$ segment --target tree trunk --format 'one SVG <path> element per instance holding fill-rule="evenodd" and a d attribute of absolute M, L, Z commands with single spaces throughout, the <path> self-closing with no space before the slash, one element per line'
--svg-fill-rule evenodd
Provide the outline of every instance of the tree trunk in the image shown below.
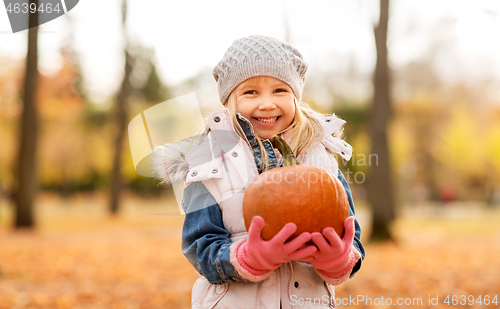
<path fill-rule="evenodd" d="M 123 187 L 123 183 L 121 170 L 123 151 L 123 146 L 127 124 L 127 120 L 129 116 L 128 104 L 128 100 L 131 90 L 131 86 L 130 79 L 133 67 L 133 59 L 128 50 L 128 43 L 125 24 L 127 11 L 127 1 L 123 0 L 122 5 L 122 17 L 123 33 L 126 41 L 125 48 L 125 59 L 124 74 L 119 92 L 116 99 L 115 112 L 116 135 L 114 145 L 114 155 L 111 179 L 111 188 L 109 209 L 112 215 L 118 214 L 120 202 L 120 194 Z"/>
<path fill-rule="evenodd" d="M 374 29 L 377 55 L 377 59 L 374 78 L 373 82 L 374 86 L 374 95 L 370 115 L 370 135 L 372 143 L 372 148 L 371 153 L 375 154 L 378 162 L 371 162 L 370 174 L 368 177 L 367 189 L 368 201 L 372 208 L 372 228 L 371 241 L 379 241 L 392 240 L 392 236 L 390 230 L 390 225 L 395 217 L 395 204 L 394 199 L 390 156 L 388 146 L 387 128 L 392 114 L 392 107 L 390 91 L 390 71 L 388 65 L 387 35 L 389 11 L 389 0 L 380 0 L 380 16 L 378 25 Z"/>
<path fill-rule="evenodd" d="M 38 38 L 38 13 L 29 13 L 29 25 L 34 27 L 29 28 L 28 33 L 28 45 L 22 99 L 23 97 L 23 109 L 20 124 L 20 136 L 15 175 L 16 179 L 15 186 L 13 189 L 13 197 L 15 208 L 14 228 L 31 228 L 35 226 L 33 211 L 33 204 L 36 192 L 37 184 L 36 162 L 37 142 L 37 131 L 38 121 L 37 108 L 38 60 L 37 46 Z M 38 2 L 35 0 L 30 0 L 30 4 Z"/>

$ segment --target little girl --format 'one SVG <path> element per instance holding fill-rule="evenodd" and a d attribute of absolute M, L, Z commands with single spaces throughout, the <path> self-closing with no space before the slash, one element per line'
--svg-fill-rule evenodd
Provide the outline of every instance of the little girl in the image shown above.
<path fill-rule="evenodd" d="M 166 175 L 165 182 L 184 180 L 183 206 L 186 213 L 182 235 L 182 251 L 201 277 L 194 284 L 192 295 L 192 308 L 335 308 L 334 286 L 344 282 L 359 270 L 364 256 L 364 249 L 360 241 L 360 228 L 354 216 L 355 212 L 350 189 L 338 167 L 333 152 L 348 160 L 353 149 L 337 136 L 345 122 L 333 116 L 325 117 L 311 110 L 301 99 L 307 67 L 301 54 L 293 47 L 276 39 L 263 36 L 251 36 L 234 41 L 212 73 L 218 84 L 219 96 L 224 108 L 210 114 L 206 130 L 199 144 L 194 144 L 187 153 L 180 153 L 163 146 L 155 167 Z M 242 202 L 246 187 L 258 174 L 281 165 L 283 159 L 268 139 L 274 135 L 279 135 L 289 144 L 301 163 L 323 167 L 338 177 L 347 192 L 351 217 L 346 219 L 344 237 L 340 238 L 331 227 L 319 233 L 303 233 L 291 241 L 287 239 L 298 229 L 294 223 L 286 224 L 278 234 L 266 242 L 260 236 L 265 223 L 262 217 L 254 217 L 247 233 L 242 215 Z"/>

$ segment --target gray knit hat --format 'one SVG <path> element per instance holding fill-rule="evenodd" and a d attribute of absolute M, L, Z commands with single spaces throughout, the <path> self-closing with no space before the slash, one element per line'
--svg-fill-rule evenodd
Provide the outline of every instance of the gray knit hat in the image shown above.
<path fill-rule="evenodd" d="M 298 100 L 300 101 L 306 76 L 307 65 L 299 51 L 290 45 L 271 37 L 256 35 L 235 40 L 226 52 L 222 59 L 213 69 L 213 75 L 218 85 L 219 96 L 222 104 L 225 105 L 230 94 L 240 83 L 250 78 L 258 76 L 268 76 L 276 78 L 284 82 L 290 86 Z"/>

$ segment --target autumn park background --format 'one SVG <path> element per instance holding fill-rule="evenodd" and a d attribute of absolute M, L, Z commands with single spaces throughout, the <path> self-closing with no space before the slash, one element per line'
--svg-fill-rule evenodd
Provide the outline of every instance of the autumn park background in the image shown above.
<path fill-rule="evenodd" d="M 351 186 L 367 254 L 361 270 L 352 280 L 336 288 L 337 298 L 355 297 L 422 299 L 422 303 L 407 308 L 500 308 L 492 301 L 500 292 L 500 84 L 500 6 L 495 2 L 458 2 L 462 9 L 445 10 L 432 21 L 419 28 L 418 21 L 425 18 L 417 12 L 406 24 L 398 14 L 405 5 L 433 7 L 431 2 L 380 1 L 375 4 L 357 0 L 356 8 L 375 11 L 365 23 L 370 25 L 372 60 L 368 70 L 361 69 L 354 54 L 334 49 L 330 51 L 332 60 L 310 69 L 303 100 L 323 113 L 333 113 L 347 121 L 344 137 L 354 148 L 353 158 L 348 162 L 339 159 L 339 165 Z M 140 112 L 164 101 L 191 92 L 196 93 L 204 115 L 217 107 L 216 83 L 212 80 L 210 67 L 200 66 L 197 73 L 179 82 L 168 82 L 158 64 L 163 55 L 131 33 L 126 19 L 131 13 L 126 0 L 119 0 L 113 6 L 119 17 L 114 35 L 122 37 L 121 49 L 115 53 L 114 63 L 121 68 L 110 94 L 103 98 L 92 93 L 79 45 L 72 41 L 77 25 L 68 14 L 62 18 L 69 33 L 54 53 L 59 60 L 56 69 L 45 70 L 37 48 L 48 36 L 41 26 L 24 31 L 22 56 L 5 52 L 7 31 L 0 33 L 0 308 L 190 308 L 190 292 L 197 275 L 180 251 L 183 216 L 179 214 L 173 191 L 158 185 L 157 179 L 140 176 L 134 171 L 126 125 Z M 300 36 L 294 32 L 298 20 L 287 14 L 297 2 L 283 0 L 289 10 L 278 10 L 279 29 L 264 33 L 292 43 L 302 50 Z M 456 59 L 450 72 L 441 63 L 463 47 L 473 45 L 485 52 L 471 61 L 473 70 L 457 70 L 468 65 Z M 474 15 L 483 27 L 460 43 L 462 23 Z M 255 32 L 235 27 L 222 51 L 235 39 Z M 385 308 L 390 306 L 362 302 L 338 307 L 347 308 Z M 414 50 L 421 51 L 409 61 L 401 62 L 397 58 Z M 395 49 L 398 41 L 408 40 L 407 52 Z M 474 301 L 460 304 L 461 295 L 473 296 Z M 486 36 L 493 45 L 480 45 L 480 36 Z M 437 297 L 440 304 L 431 306 L 428 299 Z M 453 294 L 459 298 L 457 304 L 451 303 Z M 84 0 L 74 11 L 87 5 Z M 408 37 L 419 37 L 412 44 Z M 450 305 L 443 303 L 449 294 Z M 176 6 L 169 8 L 176 15 Z"/>

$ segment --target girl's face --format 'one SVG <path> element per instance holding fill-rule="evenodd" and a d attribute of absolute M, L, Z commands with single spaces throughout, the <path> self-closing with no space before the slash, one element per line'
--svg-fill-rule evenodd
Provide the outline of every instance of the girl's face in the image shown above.
<path fill-rule="evenodd" d="M 240 113 L 251 122 L 255 133 L 262 139 L 267 139 L 276 134 L 286 129 L 292 123 L 295 113 L 294 95 L 292 89 L 285 83 L 273 77 L 260 76 L 249 79 L 242 83 L 235 89 L 236 95 L 236 112 Z"/>

